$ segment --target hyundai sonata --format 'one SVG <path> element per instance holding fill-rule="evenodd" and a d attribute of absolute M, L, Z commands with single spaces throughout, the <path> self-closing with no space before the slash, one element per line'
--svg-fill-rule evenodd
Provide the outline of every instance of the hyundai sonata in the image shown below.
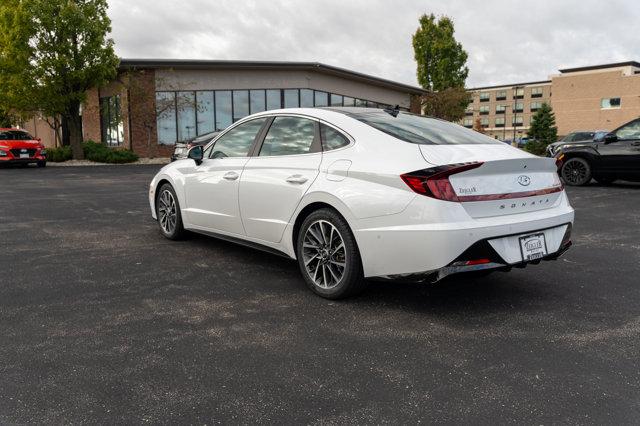
<path fill-rule="evenodd" d="M 221 133 L 205 147 L 192 147 L 187 158 L 165 166 L 150 183 L 149 200 L 153 217 L 158 220 L 160 232 L 169 239 L 178 239 L 188 230 L 245 244 L 296 259 L 305 282 L 315 293 L 328 298 L 342 298 L 363 290 L 366 278 L 406 278 L 435 281 L 454 273 L 508 269 L 559 257 L 569 246 L 574 213 L 559 179 L 553 159 L 537 157 L 450 122 L 402 112 L 397 109 L 333 108 L 271 110 L 246 117 Z"/>

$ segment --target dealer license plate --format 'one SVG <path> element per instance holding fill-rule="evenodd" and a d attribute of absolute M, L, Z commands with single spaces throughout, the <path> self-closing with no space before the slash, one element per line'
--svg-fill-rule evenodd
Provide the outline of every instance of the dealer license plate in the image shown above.
<path fill-rule="evenodd" d="M 19 156 L 19 158 L 29 158 L 29 154 L 27 153 L 20 153 Z"/>
<path fill-rule="evenodd" d="M 532 234 L 520 237 L 519 239 L 521 252 L 523 261 L 528 261 L 532 260 L 539 259 L 547 255 L 547 250 L 545 237 L 544 233 L 538 233 L 536 234 Z"/>

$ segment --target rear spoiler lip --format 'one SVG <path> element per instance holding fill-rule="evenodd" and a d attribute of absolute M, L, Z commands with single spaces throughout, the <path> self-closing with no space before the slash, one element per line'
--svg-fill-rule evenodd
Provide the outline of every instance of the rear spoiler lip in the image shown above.
<path fill-rule="evenodd" d="M 562 185 L 552 187 L 543 189 L 527 191 L 497 194 L 473 195 L 458 195 L 459 202 L 466 202 L 489 201 L 523 198 L 536 196 L 540 196 L 560 192 L 564 189 Z"/>

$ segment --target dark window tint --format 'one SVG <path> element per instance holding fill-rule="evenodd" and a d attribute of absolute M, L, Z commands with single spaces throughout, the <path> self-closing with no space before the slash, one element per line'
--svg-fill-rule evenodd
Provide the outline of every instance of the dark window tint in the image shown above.
<path fill-rule="evenodd" d="M 0 131 L 0 140 L 33 140 L 34 138 L 28 133 L 24 131 L 12 130 L 8 130 L 10 131 Z"/>
<path fill-rule="evenodd" d="M 274 156 L 304 154 L 310 151 L 315 135 L 315 126 L 313 121 L 307 119 L 295 117 L 276 117 L 270 127 L 260 151 L 260 156 Z"/>
<path fill-rule="evenodd" d="M 210 158 L 241 157 L 247 157 L 254 140 L 266 118 L 259 118 L 239 125 L 229 131 L 220 137 L 214 144 Z"/>
<path fill-rule="evenodd" d="M 349 140 L 343 135 L 338 131 L 326 125 L 321 124 L 321 133 L 322 145 L 323 151 L 327 151 L 335 149 L 340 148 L 349 144 Z"/>
<path fill-rule="evenodd" d="M 361 113 L 348 114 L 352 117 L 396 138 L 410 143 L 421 144 L 447 145 L 456 144 L 498 144 L 502 142 L 455 124 L 442 120 L 406 113 L 400 113 L 396 117 L 384 112 L 365 112 Z"/>

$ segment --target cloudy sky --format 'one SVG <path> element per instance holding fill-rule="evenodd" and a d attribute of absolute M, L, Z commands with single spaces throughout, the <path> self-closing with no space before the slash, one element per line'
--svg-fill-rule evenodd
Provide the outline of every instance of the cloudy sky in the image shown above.
<path fill-rule="evenodd" d="M 417 27 L 419 16 L 424 13 L 445 14 L 454 20 L 457 38 L 468 52 L 470 72 L 467 87 L 545 79 L 559 68 L 640 59 L 640 3 L 636 0 L 539 0 L 531 1 L 499 0 L 261 0 L 109 0 L 114 38 L 118 55 L 129 58 L 156 58 L 317 61 L 411 84 L 417 84 L 411 38 Z"/>

